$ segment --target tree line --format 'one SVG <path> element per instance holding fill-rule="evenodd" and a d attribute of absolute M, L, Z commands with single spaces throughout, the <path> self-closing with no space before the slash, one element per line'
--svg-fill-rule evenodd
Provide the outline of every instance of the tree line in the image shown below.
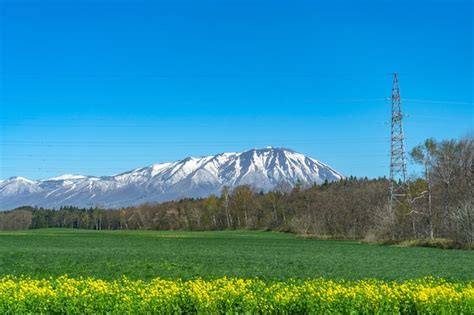
<path fill-rule="evenodd" d="M 410 158 L 422 168 L 420 176 L 411 177 L 407 183 L 397 183 L 405 187 L 406 197 L 393 207 L 389 207 L 389 180 L 385 178 L 372 179 L 349 177 L 339 181 L 310 186 L 298 185 L 290 189 L 281 189 L 264 193 L 255 191 L 249 186 L 239 186 L 232 190 L 225 186 L 220 196 L 212 195 L 206 198 L 187 199 L 115 209 L 62 207 L 58 209 L 49 209 L 25 207 L 0 214 L 0 229 L 18 229 L 55 227 L 106 230 L 211 230 L 234 229 L 258 229 L 293 232 L 298 234 L 332 238 L 379 240 L 397 240 L 447 238 L 463 244 L 472 244 L 474 239 L 473 181 L 473 158 L 474 138 L 470 135 L 459 140 L 436 141 L 430 138 L 410 151 Z"/>

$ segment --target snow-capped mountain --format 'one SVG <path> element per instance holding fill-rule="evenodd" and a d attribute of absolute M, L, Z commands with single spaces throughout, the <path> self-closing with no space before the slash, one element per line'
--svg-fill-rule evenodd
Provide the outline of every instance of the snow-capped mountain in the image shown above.
<path fill-rule="evenodd" d="M 156 164 L 112 176 L 99 177 L 78 175 L 67 175 L 35 181 L 20 177 L 13 177 L 6 180 L 0 180 L 0 209 L 5 210 L 23 206 L 56 207 L 68 205 L 82 207 L 119 207 L 144 203 L 172 200 L 188 197 L 203 197 L 213 194 L 219 195 L 225 185 L 231 188 L 241 185 L 251 185 L 255 190 L 269 191 L 282 184 L 293 186 L 298 182 L 309 184 L 339 180 L 344 176 L 325 164 L 289 149 L 268 147 L 263 149 L 254 149 L 238 153 L 225 153 L 197 158 L 191 157 L 171 163 Z"/>

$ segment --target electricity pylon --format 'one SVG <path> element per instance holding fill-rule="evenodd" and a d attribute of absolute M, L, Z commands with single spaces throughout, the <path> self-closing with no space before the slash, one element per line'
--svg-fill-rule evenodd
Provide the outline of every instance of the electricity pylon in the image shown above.
<path fill-rule="evenodd" d="M 390 163 L 390 206 L 393 210 L 401 200 L 406 198 L 406 176 L 407 171 L 405 153 L 404 141 L 403 124 L 402 125 L 403 118 L 399 85 L 397 73 L 393 73 L 393 81 L 391 101 L 391 140 Z"/>

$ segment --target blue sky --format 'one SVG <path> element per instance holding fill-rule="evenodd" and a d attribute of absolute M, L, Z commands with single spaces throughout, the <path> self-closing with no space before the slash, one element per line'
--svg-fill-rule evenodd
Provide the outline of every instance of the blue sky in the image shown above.
<path fill-rule="evenodd" d="M 1 39 L 0 56 L 0 179 L 18 175 L 35 179 L 70 173 L 93 175 L 108 175 L 151 164 L 197 156 L 269 146 L 288 147 L 327 163 L 347 175 L 374 177 L 388 175 L 390 103 L 385 99 L 390 96 L 393 71 L 399 72 L 403 109 L 408 116 L 405 120 L 406 146 L 410 148 L 429 137 L 443 139 L 459 137 L 473 129 L 473 10 L 471 1 L 406 1 L 255 1 L 219 0 L 135 1 L 50 1 L 0 0 Z"/>

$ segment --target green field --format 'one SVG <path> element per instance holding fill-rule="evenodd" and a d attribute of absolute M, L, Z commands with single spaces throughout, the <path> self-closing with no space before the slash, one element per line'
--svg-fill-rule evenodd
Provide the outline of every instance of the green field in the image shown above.
<path fill-rule="evenodd" d="M 365 244 L 351 241 L 313 240 L 301 240 L 291 234 L 249 231 L 189 232 L 154 231 L 98 231 L 55 229 L 46 229 L 12 232 L 0 232 L 0 275 L 23 275 L 40 278 L 67 274 L 71 277 L 88 276 L 106 279 L 117 279 L 123 274 L 132 279 L 151 279 L 157 277 L 172 279 L 179 278 L 187 279 L 201 277 L 208 279 L 229 276 L 245 278 L 258 277 L 265 279 L 310 278 L 320 277 L 343 279 L 377 278 L 387 280 L 398 280 L 423 277 L 430 275 L 456 281 L 472 280 L 474 276 L 474 251 L 446 250 L 427 248 L 401 247 Z"/>

